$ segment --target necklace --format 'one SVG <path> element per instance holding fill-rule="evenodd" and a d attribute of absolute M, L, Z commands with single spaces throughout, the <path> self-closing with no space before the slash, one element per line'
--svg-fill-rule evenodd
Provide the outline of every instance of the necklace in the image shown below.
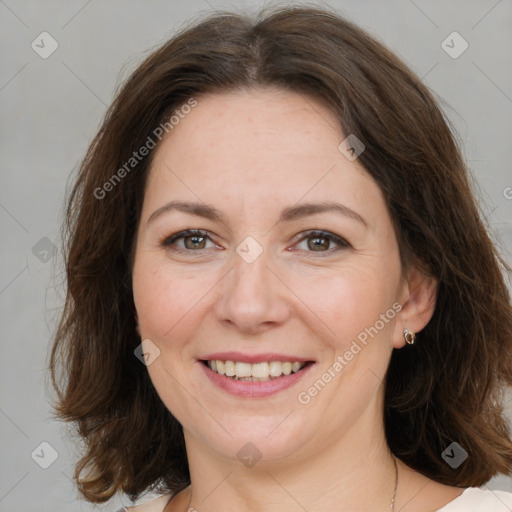
<path fill-rule="evenodd" d="M 396 460 L 396 456 L 395 458 L 393 454 L 393 458 L 395 469 L 395 485 L 393 495 L 391 502 L 390 509 L 394 512 L 395 508 L 395 499 L 397 490 L 398 480 L 398 468 Z"/>
<path fill-rule="evenodd" d="M 395 484 L 392 498 L 390 506 L 390 509 L 394 512 L 395 510 L 395 501 L 398 483 L 398 468 L 396 460 L 396 457 L 393 456 L 393 460 L 395 469 Z M 190 496 L 188 504 L 186 510 L 183 512 L 188 512 L 190 510 L 190 505 L 192 497 L 192 492 L 190 492 Z"/>

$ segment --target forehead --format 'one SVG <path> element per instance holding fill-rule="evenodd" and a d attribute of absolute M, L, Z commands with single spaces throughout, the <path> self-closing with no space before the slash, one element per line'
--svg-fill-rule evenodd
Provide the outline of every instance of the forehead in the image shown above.
<path fill-rule="evenodd" d="M 216 203 L 243 203 L 246 208 L 255 208 L 271 199 L 280 203 L 292 204 L 304 198 L 309 201 L 342 198 L 347 203 L 371 202 L 379 199 L 380 190 L 374 181 L 357 161 L 350 161 L 337 149 L 345 136 L 334 113 L 317 100 L 305 95 L 277 89 L 250 90 L 199 96 L 195 107 L 178 122 L 157 148 L 148 180 L 147 194 L 153 204 L 184 196 Z"/>
<path fill-rule="evenodd" d="M 205 95 L 198 98 L 196 107 L 180 121 L 160 147 L 171 146 L 176 150 L 185 142 L 185 150 L 193 148 L 201 157 L 214 156 L 224 162 L 254 155 L 275 157 L 286 154 L 290 158 L 319 156 L 319 152 L 335 154 L 342 135 L 338 120 L 332 112 L 315 99 L 304 95 L 274 88 L 247 90 Z"/>

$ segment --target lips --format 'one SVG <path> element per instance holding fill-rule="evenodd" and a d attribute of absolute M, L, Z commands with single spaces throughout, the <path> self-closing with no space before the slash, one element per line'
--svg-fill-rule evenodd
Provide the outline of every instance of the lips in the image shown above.
<path fill-rule="evenodd" d="M 295 355 L 269 353 L 252 355 L 233 352 L 225 353 L 210 354 L 199 360 L 202 368 L 208 378 L 218 387 L 232 395 L 248 398 L 263 398 L 292 386 L 308 372 L 315 362 Z"/>

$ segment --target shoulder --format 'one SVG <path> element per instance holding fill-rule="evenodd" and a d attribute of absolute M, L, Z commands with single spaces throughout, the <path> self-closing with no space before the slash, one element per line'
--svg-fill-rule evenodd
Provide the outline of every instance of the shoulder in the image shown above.
<path fill-rule="evenodd" d="M 512 493 L 495 490 L 486 490 L 474 487 L 470 487 L 465 489 L 461 495 L 437 511 L 438 512 L 490 512 L 511 512 L 512 508 Z M 171 498 L 172 494 L 167 494 L 148 502 L 140 505 L 120 508 L 117 512 L 163 512 L 164 508 Z"/>
<path fill-rule="evenodd" d="M 171 494 L 167 494 L 158 498 L 143 504 L 138 505 L 134 506 L 129 506 L 123 507 L 115 512 L 163 512 L 166 505 L 170 500 L 172 496 Z"/>
<path fill-rule="evenodd" d="M 512 509 L 512 493 L 495 490 L 486 490 L 475 487 L 470 487 L 465 489 L 460 496 L 437 511 L 438 512 L 510 512 Z"/>

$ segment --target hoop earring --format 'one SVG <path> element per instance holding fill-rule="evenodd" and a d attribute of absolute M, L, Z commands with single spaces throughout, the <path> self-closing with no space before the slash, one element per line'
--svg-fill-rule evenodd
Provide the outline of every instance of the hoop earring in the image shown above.
<path fill-rule="evenodd" d="M 416 334 L 412 331 L 411 331 L 406 328 L 404 330 L 404 337 L 406 342 L 411 345 L 414 344 L 416 338 Z"/>

